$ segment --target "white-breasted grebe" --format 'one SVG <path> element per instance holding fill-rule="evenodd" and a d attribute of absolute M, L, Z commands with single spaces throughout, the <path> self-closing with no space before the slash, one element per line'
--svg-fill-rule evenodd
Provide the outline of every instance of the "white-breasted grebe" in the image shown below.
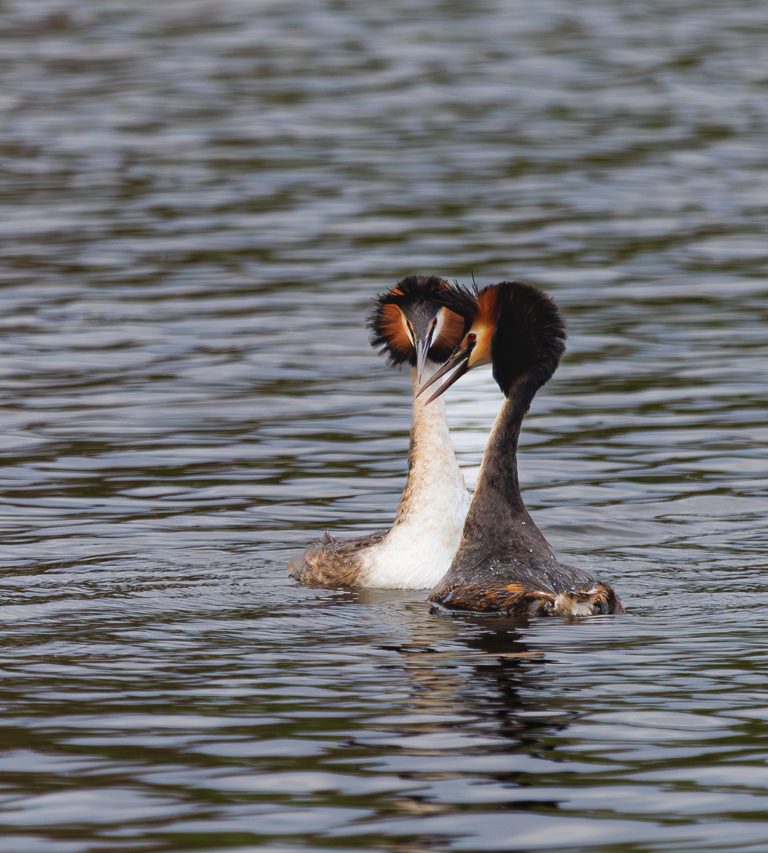
<path fill-rule="evenodd" d="M 517 463 L 517 448 L 522 421 L 538 389 L 551 378 L 565 349 L 565 326 L 553 300 L 535 287 L 521 282 L 504 282 L 486 287 L 476 294 L 476 310 L 469 329 L 457 352 L 423 385 L 421 391 L 454 370 L 429 400 L 437 398 L 467 370 L 488 363 L 505 399 L 491 432 L 458 550 L 448 572 L 431 591 L 428 601 L 448 609 L 524 616 L 541 615 L 566 615 L 575 616 L 624 612 L 618 596 L 611 587 L 582 570 L 559 562 L 546 539 L 528 514 L 520 491 Z"/>
<path fill-rule="evenodd" d="M 412 365 L 413 409 L 407 479 L 392 529 L 353 540 L 335 540 L 327 534 L 290 565 L 290 574 L 301 583 L 314 586 L 419 589 L 429 589 L 445 574 L 456 552 L 470 499 L 450 439 L 443 400 L 427 406 L 425 400 L 414 398 L 420 379 L 430 377 L 455 349 L 465 334 L 475 305 L 472 296 L 437 277 L 410 276 L 377 299 L 368 323 L 372 331 L 372 343 L 394 365 Z"/>

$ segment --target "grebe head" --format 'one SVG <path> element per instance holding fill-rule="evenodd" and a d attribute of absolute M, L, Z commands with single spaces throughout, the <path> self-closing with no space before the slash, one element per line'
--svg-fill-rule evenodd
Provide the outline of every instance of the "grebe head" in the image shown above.
<path fill-rule="evenodd" d="M 402 280 L 386 293 L 378 297 L 374 308 L 367 322 L 372 332 L 371 344 L 388 357 L 389 364 L 400 365 L 406 362 L 417 368 L 417 380 L 420 381 L 427 359 L 439 364 L 448 359 L 467 331 L 471 317 L 475 311 L 474 297 L 464 290 L 434 276 L 411 276 Z"/>
<path fill-rule="evenodd" d="M 524 383 L 532 394 L 546 383 L 557 367 L 564 351 L 566 334 L 563 320 L 555 303 L 547 294 L 531 285 L 520 282 L 503 282 L 481 289 L 476 296 L 476 309 L 467 332 L 455 352 L 421 389 L 419 393 L 453 370 L 454 372 L 431 397 L 430 401 L 438 397 L 471 368 L 491 363 L 494 379 L 507 397 L 519 383 Z"/>

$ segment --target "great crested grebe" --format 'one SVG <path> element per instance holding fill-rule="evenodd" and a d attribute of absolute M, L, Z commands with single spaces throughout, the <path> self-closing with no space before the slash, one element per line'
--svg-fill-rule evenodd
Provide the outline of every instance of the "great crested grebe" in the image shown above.
<path fill-rule="evenodd" d="M 492 428 L 458 550 L 448 572 L 431 591 L 429 601 L 451 610 L 521 615 L 585 615 L 624 612 L 618 596 L 611 587 L 580 569 L 559 563 L 550 546 L 526 510 L 520 490 L 517 465 L 517 449 L 522 420 L 539 388 L 552 376 L 565 349 L 565 327 L 554 301 L 535 287 L 519 282 L 504 282 L 484 288 L 476 296 L 476 313 L 458 351 L 423 385 L 419 393 L 451 371 L 455 371 L 429 399 L 437 398 L 469 369 L 491 363 L 493 376 L 506 398 Z"/>
<path fill-rule="evenodd" d="M 470 499 L 450 439 L 443 402 L 427 406 L 424 399 L 414 398 L 419 381 L 432 375 L 457 347 L 466 332 L 474 306 L 474 297 L 437 277 L 410 276 L 379 298 L 367 323 L 372 330 L 372 343 L 394 365 L 412 365 L 413 411 L 410 441 L 408 476 L 392 529 L 353 540 L 335 540 L 327 534 L 290 565 L 290 574 L 300 582 L 314 586 L 419 589 L 430 588 L 445 574 L 457 549 Z"/>

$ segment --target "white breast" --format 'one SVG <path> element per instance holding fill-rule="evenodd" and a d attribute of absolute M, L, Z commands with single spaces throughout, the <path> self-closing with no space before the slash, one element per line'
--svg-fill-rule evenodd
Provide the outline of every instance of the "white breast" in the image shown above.
<path fill-rule="evenodd" d="M 402 589 L 428 589 L 433 587 L 449 569 L 459 545 L 465 516 L 469 505 L 469 498 L 465 489 L 462 501 L 457 500 L 450 515 L 437 521 L 432 520 L 394 527 L 381 543 L 365 552 L 361 577 L 361 586 L 379 588 Z"/>
<path fill-rule="evenodd" d="M 469 497 L 451 442 L 442 398 L 428 405 L 420 398 L 414 401 L 411 462 L 408 478 L 393 528 L 380 543 L 361 554 L 363 565 L 359 585 L 366 587 L 412 589 L 432 588 L 449 568 L 457 551 L 469 503 Z M 434 370 L 435 366 L 430 364 L 426 370 Z"/>

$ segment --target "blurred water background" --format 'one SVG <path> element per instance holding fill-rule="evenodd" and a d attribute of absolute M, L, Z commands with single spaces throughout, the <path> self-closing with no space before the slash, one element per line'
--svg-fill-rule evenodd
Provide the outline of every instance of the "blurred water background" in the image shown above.
<path fill-rule="evenodd" d="M 546 850 L 655 851 L 768 849 L 768 579 L 766 368 L 768 301 L 768 2 L 416 0 L 369 3 L 281 0 L 0 0 L 0 380 L 2 625 L 0 851 L 351 850 Z M 403 483 L 409 423 L 408 376 L 388 370 L 369 348 L 363 321 L 373 295 L 414 271 L 485 283 L 513 277 L 534 281 L 556 296 L 569 322 L 569 351 L 554 381 L 539 395 L 526 423 L 520 466 L 530 509 L 560 554 L 614 582 L 629 610 L 625 617 L 528 625 L 430 616 L 420 593 L 316 591 L 295 586 L 285 564 L 325 528 L 344 536 L 387 526 Z M 457 448 L 471 483 L 501 397 L 488 372 L 478 371 L 452 389 L 447 402 Z"/>

